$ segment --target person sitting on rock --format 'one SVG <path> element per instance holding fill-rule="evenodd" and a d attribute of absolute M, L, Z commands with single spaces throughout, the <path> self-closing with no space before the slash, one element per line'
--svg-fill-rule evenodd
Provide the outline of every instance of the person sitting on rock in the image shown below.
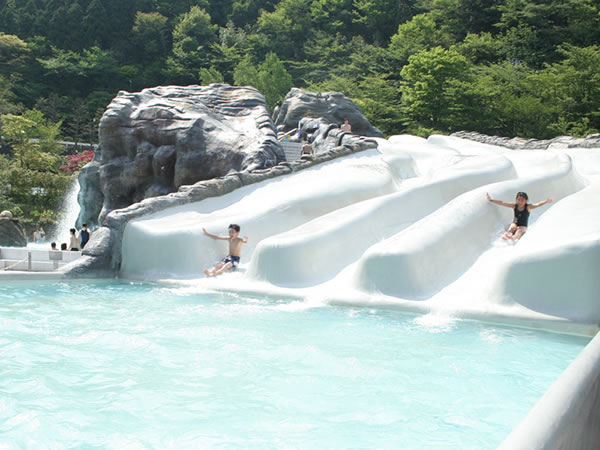
<path fill-rule="evenodd" d="M 219 236 L 207 232 L 205 228 L 202 228 L 204 234 L 216 240 L 229 240 L 229 254 L 219 262 L 217 262 L 213 268 L 204 270 L 205 275 L 210 277 L 218 275 L 237 266 L 239 264 L 241 255 L 242 245 L 248 243 L 248 237 L 239 238 L 240 226 L 236 224 L 230 224 L 228 228 L 228 236 Z"/>
<path fill-rule="evenodd" d="M 343 124 L 340 126 L 340 130 L 346 132 L 351 132 L 352 130 L 352 128 L 350 124 L 349 123 L 348 119 L 345 119 Z"/>
<path fill-rule="evenodd" d="M 303 155 L 307 155 L 312 156 L 313 154 L 313 148 L 311 144 L 305 141 L 302 146 L 301 149 L 301 156 Z"/>

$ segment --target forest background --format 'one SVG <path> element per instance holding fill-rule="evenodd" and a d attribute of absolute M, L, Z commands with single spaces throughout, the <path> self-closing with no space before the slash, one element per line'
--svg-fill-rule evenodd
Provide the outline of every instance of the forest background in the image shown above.
<path fill-rule="evenodd" d="M 466 130 L 496 135 L 546 139 L 560 135 L 584 136 L 600 131 L 600 2 L 595 0 L 0 0 L 0 210 L 10 210 L 27 224 L 52 224 L 57 218 L 57 208 L 75 172 L 93 156 L 91 152 L 67 155 L 59 140 L 96 143 L 99 118 L 118 90 L 136 91 L 156 85 L 225 83 L 256 86 L 265 96 L 270 109 L 294 86 L 316 91 L 340 91 L 354 100 L 372 123 L 387 135 L 407 133 L 423 136 Z"/>

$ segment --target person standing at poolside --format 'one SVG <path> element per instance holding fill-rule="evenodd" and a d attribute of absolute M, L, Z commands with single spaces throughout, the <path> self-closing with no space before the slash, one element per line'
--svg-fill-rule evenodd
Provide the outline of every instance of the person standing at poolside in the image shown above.
<path fill-rule="evenodd" d="M 82 223 L 83 228 L 80 231 L 79 235 L 81 243 L 81 249 L 83 249 L 89 240 L 90 234 L 90 232 L 86 223 Z"/>
<path fill-rule="evenodd" d="M 80 247 L 80 240 L 76 232 L 76 228 L 71 228 L 70 231 L 70 242 L 69 249 L 72 251 L 79 251 Z"/>
<path fill-rule="evenodd" d="M 36 226 L 34 231 L 33 234 L 33 242 L 38 243 L 43 243 L 44 237 L 45 237 L 45 233 L 42 227 L 40 226 Z"/>

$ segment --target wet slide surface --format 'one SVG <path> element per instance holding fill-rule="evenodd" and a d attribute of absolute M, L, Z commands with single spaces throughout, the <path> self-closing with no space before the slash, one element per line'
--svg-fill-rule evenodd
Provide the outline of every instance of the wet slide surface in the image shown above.
<path fill-rule="evenodd" d="M 423 313 L 445 314 L 588 334 L 595 332 L 600 319 L 598 266 L 600 268 L 600 149 L 579 149 L 536 151 L 516 151 L 450 137 L 434 136 L 426 140 L 408 135 L 379 140 L 379 149 L 351 155 L 296 173 L 243 188 L 226 195 L 175 208 L 129 222 L 123 238 L 121 277 L 127 278 L 176 281 L 209 289 L 295 297 L 306 306 L 331 303 L 391 307 Z M 512 220 L 512 210 L 487 202 L 486 191 L 494 198 L 513 203 L 516 191 L 527 191 L 531 204 L 554 196 L 554 202 L 531 211 L 528 232 L 513 246 L 499 238 Z M 250 240 L 244 248 L 239 269 L 209 280 L 201 272 L 227 254 L 227 242 L 212 240 L 201 232 L 203 227 L 215 234 L 226 235 L 229 223 L 238 223 Z"/>

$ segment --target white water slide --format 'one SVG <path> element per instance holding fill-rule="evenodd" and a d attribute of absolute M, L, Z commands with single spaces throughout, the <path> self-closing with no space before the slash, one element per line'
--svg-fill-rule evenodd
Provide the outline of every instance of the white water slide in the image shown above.
<path fill-rule="evenodd" d="M 600 149 L 579 149 L 536 151 L 516 151 L 450 137 L 434 136 L 426 140 L 410 136 L 398 136 L 378 141 L 380 148 L 348 156 L 299 172 L 243 188 L 229 194 L 137 219 L 127 225 L 123 240 L 121 274 L 124 278 L 185 281 L 196 288 L 246 292 L 267 296 L 280 295 L 302 299 L 305 306 L 326 303 L 386 306 L 423 313 L 445 314 L 587 333 L 596 332 L 600 317 Z M 489 203 L 484 194 L 512 203 L 517 191 L 526 191 L 532 203 L 553 196 L 555 201 L 531 212 L 528 231 L 519 242 L 511 246 L 499 238 L 512 219 L 512 210 Z M 229 223 L 238 223 L 250 242 L 244 247 L 240 269 L 209 280 L 201 272 L 227 253 L 226 242 L 213 240 L 201 233 L 203 226 L 212 233 L 226 235 Z"/>

